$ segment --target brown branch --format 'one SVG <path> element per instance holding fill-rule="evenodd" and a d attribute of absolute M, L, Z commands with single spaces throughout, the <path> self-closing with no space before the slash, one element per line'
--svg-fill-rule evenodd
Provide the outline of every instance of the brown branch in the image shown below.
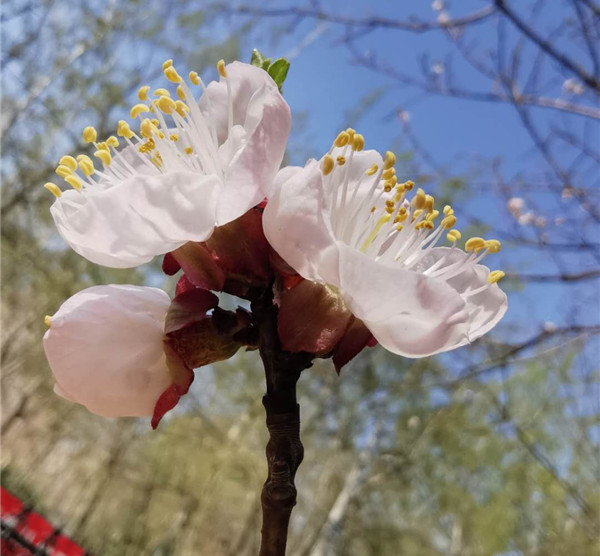
<path fill-rule="evenodd" d="M 363 18 L 349 18 L 319 10 L 292 7 L 269 9 L 257 8 L 243 4 L 235 9 L 235 13 L 263 17 L 293 17 L 303 19 L 315 19 L 345 26 L 364 29 L 387 28 L 420 33 L 442 29 L 448 29 L 460 27 L 483 21 L 495 13 L 495 7 L 490 5 L 478 11 L 463 17 L 453 19 L 443 23 L 412 20 L 414 21 L 404 21 L 386 18 L 378 16 Z"/>
<path fill-rule="evenodd" d="M 302 371 L 310 366 L 314 355 L 302 352 L 292 353 L 283 351 L 280 344 L 277 327 L 277 309 L 273 302 L 272 288 L 269 287 L 251 302 L 252 311 L 259 333 L 259 349 L 265 372 L 267 392 L 263 399 L 270 438 L 267 445 L 266 452 L 268 467 L 268 476 L 263 487 L 261 497 L 263 520 L 260 556 L 285 556 L 288 526 L 292 510 L 296 502 L 297 492 L 294 482 L 296 472 L 302 461 L 304 452 L 300 437 L 299 407 L 296 397 L 296 384 Z"/>
<path fill-rule="evenodd" d="M 541 49 L 545 52 L 562 66 L 576 75 L 587 85 L 596 91 L 600 93 L 600 81 L 578 64 L 554 48 L 551 43 L 539 35 L 523 21 L 509 8 L 504 0 L 494 0 L 496 6 L 518 29 Z"/>
<path fill-rule="evenodd" d="M 578 273 L 550 274 L 549 275 L 531 274 L 507 273 L 506 278 L 517 280 L 523 282 L 534 282 L 538 283 L 559 282 L 561 281 L 566 282 L 574 282 L 595 279 L 600 277 L 600 269 L 595 269 L 586 271 Z"/>

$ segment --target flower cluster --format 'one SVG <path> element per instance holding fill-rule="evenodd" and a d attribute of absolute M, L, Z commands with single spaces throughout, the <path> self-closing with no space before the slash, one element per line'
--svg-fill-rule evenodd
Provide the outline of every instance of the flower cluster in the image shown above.
<path fill-rule="evenodd" d="M 163 271 L 170 276 L 181 272 L 173 299 L 157 288 L 112 285 L 89 288 L 68 299 L 53 317 L 46 317 L 45 350 L 55 377 L 55 392 L 104 416 L 153 415 L 152 426 L 189 390 L 195 368 L 231 357 L 241 347 L 256 348 L 256 329 L 252 313 L 240 308 L 233 312 L 221 309 L 213 292 L 223 291 L 251 301 L 260 291 L 273 290 L 278 310 L 278 329 L 282 349 L 333 358 L 337 372 L 366 346 L 378 344 L 395 353 L 409 357 L 424 357 L 468 344 L 490 330 L 506 312 L 506 296 L 496 283 L 505 275 L 480 264 L 483 258 L 500 250 L 500 242 L 476 237 L 467 240 L 462 250 L 453 207 L 436 208 L 434 197 L 396 177 L 394 153 L 364 150 L 364 137 L 351 128 L 341 132 L 321 160 L 309 160 L 304 167 L 280 167 L 290 129 L 290 109 L 280 93 L 281 79 L 274 81 L 267 64 L 218 63 L 219 81 L 205 85 L 196 72 L 190 72 L 188 85 L 169 60 L 162 66 L 166 78 L 176 89 L 141 87 L 130 115 L 137 125 L 119 121 L 116 135 L 100 141 L 94 127 L 84 129 L 83 140 L 93 145 L 101 170 L 87 154 L 62 156 L 56 171 L 70 189 L 49 182 L 44 186 L 57 197 L 50 210 L 61 236 L 78 253 L 95 263 L 116 268 L 137 266 L 163 254 Z M 192 86 L 202 87 L 197 101 Z"/>

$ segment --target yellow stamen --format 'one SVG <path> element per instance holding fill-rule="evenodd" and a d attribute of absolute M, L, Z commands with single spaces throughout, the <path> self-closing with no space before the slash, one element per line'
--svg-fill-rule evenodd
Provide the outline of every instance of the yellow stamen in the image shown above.
<path fill-rule="evenodd" d="M 176 89 L 176 93 L 179 99 L 183 101 L 186 97 L 185 93 L 181 85 L 178 85 Z"/>
<path fill-rule="evenodd" d="M 348 134 L 344 131 L 343 131 L 339 133 L 334 142 L 335 147 L 341 147 L 346 146 L 349 142 L 350 138 Z"/>
<path fill-rule="evenodd" d="M 343 166 L 344 165 L 346 161 L 345 157 L 341 156 L 338 156 L 336 160 L 339 166 Z"/>
<path fill-rule="evenodd" d="M 434 197 L 431 195 L 426 195 L 425 203 L 423 208 L 427 211 L 431 212 L 433 209 L 435 201 Z"/>
<path fill-rule="evenodd" d="M 219 60 L 217 64 L 217 68 L 218 72 L 221 77 L 225 78 L 227 77 L 227 73 L 225 68 L 225 64 L 224 60 Z"/>
<path fill-rule="evenodd" d="M 447 215 L 441 222 L 441 226 L 445 229 L 451 229 L 456 223 L 456 217 L 453 215 Z"/>
<path fill-rule="evenodd" d="M 147 139 L 151 139 L 154 132 L 157 131 L 149 119 L 145 117 L 142 121 L 140 125 L 140 132 L 141 136 Z"/>
<path fill-rule="evenodd" d="M 446 237 L 449 242 L 455 242 L 461 239 L 462 235 L 459 230 L 456 229 L 452 229 L 454 230 L 450 230 L 447 234 Z"/>
<path fill-rule="evenodd" d="M 50 192 L 57 197 L 60 197 L 62 192 L 61 191 L 59 187 L 55 184 L 51 182 L 47 182 L 44 186 Z"/>
<path fill-rule="evenodd" d="M 185 117 L 189 111 L 190 110 L 188 106 L 183 101 L 179 100 L 178 100 L 176 101 L 175 102 L 175 109 L 178 114 L 182 117 Z"/>
<path fill-rule="evenodd" d="M 99 142 L 101 143 L 97 143 L 96 146 L 99 150 L 103 150 L 108 151 L 110 150 L 107 143 L 105 142 Z"/>
<path fill-rule="evenodd" d="M 452 215 L 455 213 L 450 205 L 445 205 L 443 211 L 444 215 L 447 216 Z"/>
<path fill-rule="evenodd" d="M 69 167 L 71 170 L 75 171 L 77 168 L 77 162 L 74 157 L 68 155 L 64 155 L 59 161 L 59 164 L 65 166 Z"/>
<path fill-rule="evenodd" d="M 169 137 L 170 140 L 175 142 L 178 141 L 179 137 L 177 134 L 171 134 Z"/>
<path fill-rule="evenodd" d="M 382 178 L 383 180 L 387 180 L 395 176 L 395 168 L 392 167 L 392 168 L 385 169 L 382 174 Z"/>
<path fill-rule="evenodd" d="M 93 163 L 91 159 L 86 155 L 79 155 L 77 158 L 80 167 L 84 175 L 88 176 L 92 175 L 95 171 Z"/>
<path fill-rule="evenodd" d="M 413 222 L 419 218 L 423 212 L 423 209 L 418 209 L 413 212 L 411 221 Z"/>
<path fill-rule="evenodd" d="M 170 97 L 163 95 L 156 102 L 156 104 L 160 110 L 166 114 L 172 114 L 173 111 L 176 110 L 176 106 L 175 102 Z"/>
<path fill-rule="evenodd" d="M 187 147 L 184 149 L 185 153 L 189 155 L 193 153 L 193 151 L 192 147 Z"/>
<path fill-rule="evenodd" d="M 430 221 L 433 222 L 439 215 L 440 214 L 438 210 L 434 210 L 428 214 L 426 218 Z"/>
<path fill-rule="evenodd" d="M 412 200 L 411 205 L 417 209 L 421 209 L 425 206 L 426 198 L 425 192 L 420 188 L 418 188 L 416 193 L 413 199 Z"/>
<path fill-rule="evenodd" d="M 106 166 L 110 165 L 112 158 L 110 152 L 106 150 L 100 149 L 94 152 L 94 156 L 102 161 L 102 163 Z"/>
<path fill-rule="evenodd" d="M 114 136 L 109 136 L 106 141 L 106 144 L 111 147 L 116 148 L 119 146 L 119 140 Z"/>
<path fill-rule="evenodd" d="M 171 59 L 167 59 L 162 65 L 162 67 L 163 71 L 167 69 L 167 68 L 172 66 L 173 64 L 173 60 Z"/>
<path fill-rule="evenodd" d="M 378 169 L 379 169 L 377 164 L 373 164 L 366 173 L 369 176 L 371 176 L 377 173 Z"/>
<path fill-rule="evenodd" d="M 195 71 L 190 71 L 189 74 L 189 78 L 192 84 L 196 85 L 200 85 L 201 81 L 197 72 Z"/>
<path fill-rule="evenodd" d="M 170 97 L 170 91 L 164 88 L 157 88 L 153 93 L 154 96 L 165 96 Z"/>
<path fill-rule="evenodd" d="M 149 107 L 145 104 L 140 103 L 133 106 L 130 111 L 130 117 L 133 119 L 137 118 L 141 113 L 144 113 L 149 111 Z"/>
<path fill-rule="evenodd" d="M 408 191 L 412 190 L 414 186 L 415 185 L 413 181 L 409 180 L 405 182 L 404 183 L 403 185 L 405 190 Z"/>
<path fill-rule="evenodd" d="M 354 134 L 353 138 L 352 139 L 352 149 L 355 151 L 362 151 L 364 147 L 364 142 L 365 144 L 364 137 L 360 134 Z"/>
<path fill-rule="evenodd" d="M 50 327 L 51 325 L 51 317 L 50 315 L 46 315 L 44 318 L 44 322 L 47 327 Z"/>
<path fill-rule="evenodd" d="M 328 175 L 333 171 L 334 167 L 334 162 L 333 158 L 329 155 L 325 155 L 323 159 L 322 165 L 322 169 L 323 175 Z"/>
<path fill-rule="evenodd" d="M 484 239 L 480 237 L 475 237 L 468 239 L 465 245 L 465 251 L 469 252 L 473 251 L 477 253 L 484 248 L 486 243 Z"/>
<path fill-rule="evenodd" d="M 118 123 L 117 132 L 118 135 L 129 139 L 135 134 L 131 131 L 129 124 L 125 121 L 121 119 Z"/>
<path fill-rule="evenodd" d="M 493 239 L 491 240 L 487 240 L 485 246 L 489 253 L 498 253 L 501 249 L 501 242 L 498 240 Z"/>
<path fill-rule="evenodd" d="M 65 180 L 70 186 L 79 191 L 82 189 L 82 183 L 80 178 L 76 175 L 72 174 L 72 175 L 67 176 L 64 178 Z"/>
<path fill-rule="evenodd" d="M 91 143 L 95 142 L 97 137 L 97 133 L 94 127 L 90 126 L 89 126 L 84 129 L 83 134 L 83 140 L 87 143 Z"/>
<path fill-rule="evenodd" d="M 384 164 L 384 169 L 386 170 L 391 168 L 395 165 L 396 161 L 396 157 L 394 153 L 391 151 L 386 151 L 385 155 Z"/>
<path fill-rule="evenodd" d="M 148 98 L 148 93 L 150 89 L 150 86 L 146 85 L 141 87 L 140 87 L 137 94 L 140 101 L 146 101 Z"/>
<path fill-rule="evenodd" d="M 73 173 L 73 171 L 69 166 L 63 165 L 62 164 L 57 167 L 55 171 L 57 175 L 63 178 L 65 178 Z"/>
<path fill-rule="evenodd" d="M 490 273 L 487 280 L 489 284 L 493 284 L 498 282 L 503 278 L 505 277 L 505 273 L 500 270 L 496 270 L 491 272 Z"/>

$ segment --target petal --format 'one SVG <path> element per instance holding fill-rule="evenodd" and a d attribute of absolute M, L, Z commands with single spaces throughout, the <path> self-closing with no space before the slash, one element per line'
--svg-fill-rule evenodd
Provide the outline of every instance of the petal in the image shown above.
<path fill-rule="evenodd" d="M 455 347 L 467 337 L 469 325 L 467 308 L 460 295 L 447 284 L 430 279 L 422 274 L 407 271 L 397 267 L 382 264 L 345 245 L 340 251 L 340 266 L 341 290 L 345 301 L 355 316 L 361 319 L 381 345 L 394 353 L 410 357 L 423 357 Z"/>
<path fill-rule="evenodd" d="M 273 248 L 296 272 L 306 279 L 335 285 L 339 285 L 339 262 L 338 245 L 332 232 L 329 217 L 325 210 L 322 177 L 319 162 L 312 160 L 300 171 L 293 173 L 287 181 L 281 183 L 269 200 L 263 215 L 263 224 L 265 235 Z"/>
<path fill-rule="evenodd" d="M 507 296 L 497 284 L 488 284 L 489 268 L 484 265 L 471 263 L 466 265 L 461 273 L 447 280 L 448 284 L 464 298 L 469 314 L 470 325 L 468 335 L 468 339 L 461 344 L 472 342 L 489 331 L 501 320 L 507 309 Z M 432 249 L 423 260 L 423 264 L 426 269 L 440 259 L 445 257 L 445 266 L 465 261 L 470 256 L 459 249 L 442 247 Z M 482 291 L 472 295 L 467 295 L 469 291 L 474 291 L 483 287 Z"/>
<path fill-rule="evenodd" d="M 160 289 L 124 285 L 93 286 L 76 294 L 65 302 L 51 319 L 51 326 L 44 336 L 44 349 L 56 380 L 56 390 L 59 395 L 86 406 L 90 411 L 103 416 L 132 416 L 151 415 L 156 401 L 171 380 L 163 351 L 163 323 L 170 301 L 169 296 Z"/>
<path fill-rule="evenodd" d="M 224 190 L 217 207 L 217 223 L 222 225 L 234 220 L 262 201 L 271 185 L 283 158 L 291 125 L 291 115 L 289 107 L 281 95 L 276 84 L 264 70 L 237 61 L 226 66 L 227 78 L 209 85 L 200 100 L 199 105 L 205 117 L 216 127 L 221 161 L 226 163 L 224 177 Z M 230 101 L 232 106 L 233 128 L 228 130 L 228 116 Z"/>
<path fill-rule="evenodd" d="M 132 267 L 150 261 L 154 256 L 173 250 L 188 241 L 199 241 L 207 239 L 212 232 L 215 224 L 215 210 L 217 198 L 222 185 L 217 176 L 204 176 L 184 171 L 154 176 L 139 176 L 127 179 L 111 187 L 89 186 L 83 192 L 67 191 L 52 205 L 51 212 L 59 232 L 68 244 L 78 253 L 95 263 L 116 268 Z"/>

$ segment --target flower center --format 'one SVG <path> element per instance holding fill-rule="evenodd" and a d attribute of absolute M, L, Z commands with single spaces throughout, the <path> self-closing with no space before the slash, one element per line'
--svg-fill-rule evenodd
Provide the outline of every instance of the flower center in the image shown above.
<path fill-rule="evenodd" d="M 443 216 L 436 226 L 440 211 L 435 209 L 435 197 L 427 194 L 419 187 L 409 200 L 408 194 L 413 190 L 414 182 L 410 181 L 399 183 L 395 171 L 396 156 L 387 150 L 381 167 L 374 162 L 365 172 L 365 161 L 369 154 L 355 155 L 364 149 L 364 137 L 349 128 L 338 135 L 328 153 L 323 158 L 321 164 L 324 182 L 327 207 L 330 213 L 332 229 L 336 238 L 375 259 L 402 265 L 404 268 L 447 280 L 463 272 L 467 266 L 478 263 L 489 253 L 497 253 L 500 249 L 500 241 L 474 237 L 465 242 L 465 249 L 470 255 L 454 263 L 452 254 L 461 238 L 460 230 L 453 228 L 457 220 L 452 207 L 447 204 L 443 209 Z M 451 245 L 450 253 L 432 262 L 433 258 L 427 256 L 444 237 Z M 495 283 L 505 275 L 500 270 L 489 274 L 488 283 Z"/>
<path fill-rule="evenodd" d="M 167 60 L 162 66 L 165 77 L 176 86 L 175 100 L 168 89 L 158 88 L 149 97 L 150 87 L 145 85 L 138 90 L 139 103 L 130 108 L 131 120 L 139 120 L 139 131 L 135 132 L 125 120 L 119 120 L 116 134 L 123 139 L 125 149 L 119 151 L 120 141 L 116 136 L 110 136 L 104 141 L 97 141 L 97 131 L 92 127 L 85 127 L 83 134 L 84 142 L 93 144 L 96 149 L 93 156 L 102 163 L 102 170 L 97 169 L 89 156 L 81 154 L 76 157 L 65 155 L 60 160 L 56 172 L 69 185 L 80 192 L 90 187 L 108 188 L 115 183 L 140 174 L 151 175 L 175 171 L 189 171 L 223 176 L 224 170 L 220 159 L 217 121 L 206 117 L 195 99 L 190 87 L 176 71 L 171 60 Z M 228 102 L 228 138 L 233 126 L 233 108 L 231 88 L 223 59 L 217 65 L 218 73 L 226 82 Z M 206 87 L 197 72 L 193 71 L 188 74 L 191 85 L 200 85 L 205 93 Z M 44 186 L 58 198 L 61 194 L 61 188 L 52 182 Z M 211 113 L 210 97 L 206 94 L 207 110 Z"/>

